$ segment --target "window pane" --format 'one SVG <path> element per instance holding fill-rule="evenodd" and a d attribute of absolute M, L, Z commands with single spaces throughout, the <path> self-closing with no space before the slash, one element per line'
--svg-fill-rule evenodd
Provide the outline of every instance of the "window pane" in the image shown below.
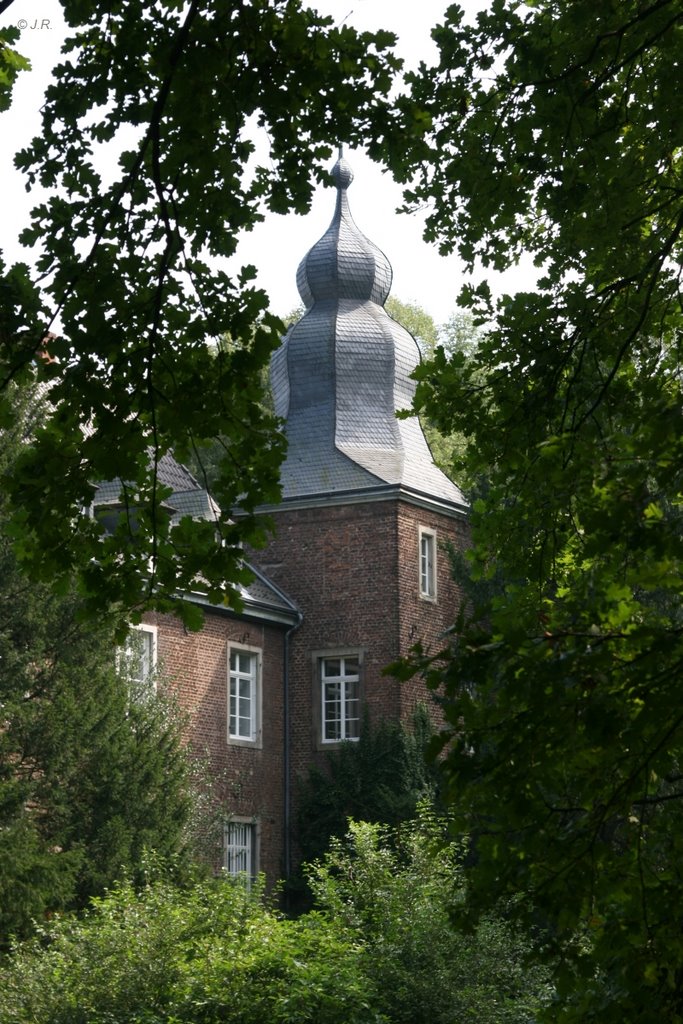
<path fill-rule="evenodd" d="M 344 723 L 344 735 L 346 739 L 358 738 L 359 733 L 360 717 L 359 682 L 347 682 L 345 692 Z"/>
<path fill-rule="evenodd" d="M 324 686 L 324 701 L 326 714 L 332 714 L 335 718 L 340 718 L 341 700 L 341 684 L 337 682 L 333 683 L 326 683 Z"/>
<path fill-rule="evenodd" d="M 337 682 L 323 684 L 323 739 L 328 740 L 342 739 L 341 728 L 341 684 Z"/>
<path fill-rule="evenodd" d="M 358 676 L 359 670 L 359 662 L 357 657 L 344 659 L 344 674 L 346 677 L 351 676 Z"/>
<path fill-rule="evenodd" d="M 357 717 L 346 721 L 345 739 L 354 740 L 359 738 L 360 730 L 360 721 Z"/>
<path fill-rule="evenodd" d="M 356 654 L 346 657 L 321 659 L 320 665 L 321 677 L 322 717 L 322 740 L 327 743 L 349 739 L 358 739 L 360 730 L 360 659 Z"/>
<path fill-rule="evenodd" d="M 153 634 L 146 631 L 140 631 L 142 638 L 142 647 L 140 659 L 140 674 L 141 681 L 147 680 L 151 675 L 153 663 Z"/>
<path fill-rule="evenodd" d="M 334 741 L 342 739 L 341 730 L 341 722 L 338 720 L 326 720 L 325 725 L 324 739 L 327 741 Z"/>
<path fill-rule="evenodd" d="M 132 682 L 143 684 L 152 683 L 155 664 L 155 637 L 152 629 L 136 628 L 130 630 L 124 646 L 120 650 L 118 654 L 118 663 L 120 668 Z"/>
<path fill-rule="evenodd" d="M 230 651 L 229 711 L 228 733 L 231 738 L 245 740 L 255 740 L 258 733 L 257 723 L 258 703 L 258 657 L 257 653 L 235 650 Z"/>
<path fill-rule="evenodd" d="M 425 533 L 420 535 L 419 557 L 420 567 L 420 591 L 423 596 L 434 597 L 436 592 L 435 571 L 435 538 L 433 534 Z"/>

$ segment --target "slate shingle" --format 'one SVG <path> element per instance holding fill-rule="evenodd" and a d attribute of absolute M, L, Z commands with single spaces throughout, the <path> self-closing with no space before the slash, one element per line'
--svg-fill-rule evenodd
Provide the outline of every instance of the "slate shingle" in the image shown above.
<path fill-rule="evenodd" d="M 435 465 L 417 417 L 398 421 L 395 411 L 411 408 L 416 383 L 409 378 L 420 358 L 416 340 L 383 309 L 391 287 L 392 273 L 388 257 L 357 228 L 349 210 L 347 190 L 354 177 L 346 160 L 341 156 L 333 170 L 337 185 L 336 209 L 329 228 L 301 261 L 296 279 L 307 313 L 288 333 L 271 361 L 271 377 L 276 413 L 286 419 L 288 453 L 282 471 L 283 498 L 401 485 L 461 507 L 466 503 L 461 491 Z"/>

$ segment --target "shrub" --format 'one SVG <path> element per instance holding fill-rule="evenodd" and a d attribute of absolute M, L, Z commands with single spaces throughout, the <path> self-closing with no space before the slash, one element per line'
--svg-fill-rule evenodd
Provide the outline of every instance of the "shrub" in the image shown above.
<path fill-rule="evenodd" d="M 34 940 L 18 947 L 0 975 L 0 989 L 4 994 L 0 1014 L 0 1024 L 245 1024 L 380 1024 L 383 1018 L 374 1010 L 373 988 L 366 974 L 363 945 L 327 916 L 315 913 L 294 922 L 285 920 L 264 906 L 259 890 L 251 892 L 238 883 L 222 880 L 201 882 L 184 891 L 161 881 L 151 884 L 138 894 L 127 884 L 97 900 L 84 918 L 66 917 Z"/>
<path fill-rule="evenodd" d="M 548 993 L 546 969 L 532 965 L 533 946 L 530 939 L 511 929 L 502 914 L 488 916 L 471 935 L 455 930 L 450 915 L 465 900 L 465 876 L 462 864 L 462 843 L 444 841 L 445 824 L 423 809 L 417 821 L 393 831 L 380 825 L 350 822 L 346 840 L 333 839 L 329 854 L 309 868 L 309 882 L 319 907 L 362 939 L 366 945 L 371 982 L 381 994 L 381 1009 L 397 1024 L 528 1024 Z"/>

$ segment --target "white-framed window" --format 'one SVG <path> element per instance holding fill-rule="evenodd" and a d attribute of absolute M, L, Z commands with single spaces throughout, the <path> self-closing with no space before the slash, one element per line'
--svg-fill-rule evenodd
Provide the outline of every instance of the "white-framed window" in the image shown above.
<path fill-rule="evenodd" d="M 233 818 L 225 825 L 224 840 L 224 869 L 229 876 L 236 878 L 243 878 L 248 886 L 258 873 L 258 831 L 256 822 L 252 819 Z"/>
<path fill-rule="evenodd" d="M 437 589 L 436 560 L 437 556 L 436 535 L 435 531 L 424 527 L 419 527 L 418 533 L 419 539 L 418 553 L 419 569 L 419 591 L 420 597 L 426 600 L 436 601 Z"/>
<path fill-rule="evenodd" d="M 358 740 L 360 732 L 360 661 L 358 653 L 350 655 L 328 656 L 319 657 L 321 708 L 321 739 L 323 743 L 334 743 L 346 740 Z"/>
<path fill-rule="evenodd" d="M 157 647 L 157 626 L 145 624 L 130 625 L 128 635 L 124 644 L 117 652 L 117 667 L 133 684 L 154 689 L 156 685 Z"/>
<path fill-rule="evenodd" d="M 261 737 L 261 651 L 255 648 L 229 645 L 228 698 L 228 740 L 232 743 L 240 744 L 259 745 Z"/>

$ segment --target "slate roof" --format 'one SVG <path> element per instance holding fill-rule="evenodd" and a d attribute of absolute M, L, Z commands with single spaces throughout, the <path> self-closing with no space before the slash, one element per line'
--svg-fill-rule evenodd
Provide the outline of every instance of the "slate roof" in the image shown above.
<path fill-rule="evenodd" d="M 172 512 L 172 522 L 176 523 L 184 516 L 211 521 L 220 517 L 220 508 L 208 492 L 185 466 L 178 462 L 172 453 L 166 453 L 159 459 L 157 470 L 159 482 L 173 492 L 161 504 Z M 238 592 L 244 603 L 244 615 L 286 624 L 295 624 L 299 616 L 298 608 L 285 594 L 261 572 L 245 560 L 245 564 L 254 576 L 248 585 L 238 585 Z M 109 512 L 114 520 L 121 506 L 122 480 L 115 479 L 98 483 L 93 500 L 93 510 L 99 510 L 105 522 Z M 53 408 L 50 402 L 51 382 L 42 381 L 36 386 L 34 403 L 27 412 L 21 425 L 22 436 L 28 441 L 40 419 L 41 410 Z M 200 594 L 186 596 L 215 610 L 221 610 L 220 606 L 213 606 Z M 83 432 L 88 436 L 93 432 L 88 425 Z M 153 458 L 153 450 L 149 448 L 149 458 Z"/>
<path fill-rule="evenodd" d="M 299 615 L 296 605 L 273 583 L 263 573 L 250 563 L 246 563 L 254 577 L 248 586 L 240 587 L 240 593 L 245 603 L 245 612 L 263 609 L 276 613 L 276 617 L 287 618 L 288 621 L 295 622 Z"/>
<path fill-rule="evenodd" d="M 177 522 L 185 515 L 208 520 L 215 519 L 220 515 L 219 507 L 208 493 L 193 476 L 188 469 L 178 462 L 172 454 L 166 453 L 160 457 L 157 469 L 158 480 L 160 484 L 171 489 L 172 493 L 162 504 L 173 511 L 173 521 Z M 122 486 L 121 481 L 117 479 L 99 483 L 93 502 L 94 506 L 113 506 L 119 502 Z"/>
<path fill-rule="evenodd" d="M 358 229 L 350 213 L 347 191 L 354 177 L 348 162 L 341 155 L 333 170 L 337 189 L 336 207 L 330 227 L 299 264 L 296 281 L 306 308 L 304 316 L 287 334 L 271 363 L 271 379 L 276 413 L 286 421 L 288 453 L 282 469 L 283 499 L 349 491 L 385 489 L 387 484 L 399 485 L 461 508 L 467 505 L 461 490 L 436 467 L 417 417 L 398 421 L 396 411 L 411 407 L 416 384 L 409 376 L 421 358 L 414 338 L 383 309 L 391 287 L 392 273 L 387 256 Z"/>
<path fill-rule="evenodd" d="M 168 452 L 160 458 L 158 466 L 158 478 L 160 483 L 171 488 L 173 492 L 162 504 L 173 512 L 173 521 L 178 522 L 184 515 L 209 521 L 217 519 L 220 514 L 219 506 L 188 470 Z M 276 585 L 249 563 L 244 562 L 254 575 L 249 585 L 239 585 L 239 593 L 244 603 L 244 614 L 281 622 L 294 623 L 298 615 L 296 607 Z M 95 508 L 115 507 L 119 504 L 122 485 L 120 479 L 99 484 L 93 502 Z M 194 595 L 195 599 L 212 607 L 202 600 L 201 595 Z"/>
<path fill-rule="evenodd" d="M 171 487 L 174 492 L 179 492 L 196 490 L 200 488 L 199 483 L 186 467 L 176 461 L 175 457 L 168 453 L 164 453 L 159 460 L 158 471 L 159 480 L 165 485 Z"/>

